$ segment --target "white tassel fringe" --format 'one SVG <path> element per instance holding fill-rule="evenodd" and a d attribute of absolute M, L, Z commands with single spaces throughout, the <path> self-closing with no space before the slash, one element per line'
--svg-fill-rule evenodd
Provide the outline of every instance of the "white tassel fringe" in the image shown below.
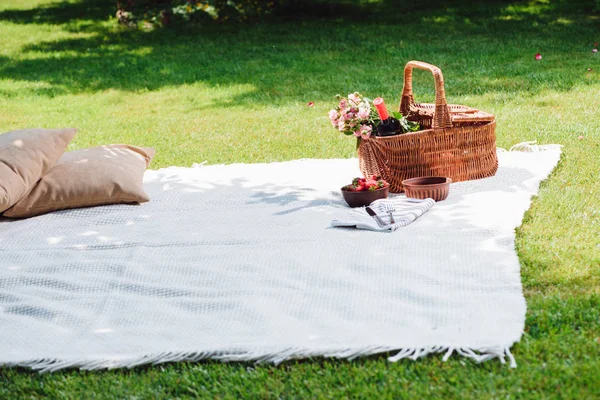
<path fill-rule="evenodd" d="M 79 359 L 64 360 L 54 359 L 35 359 L 25 362 L 4 364 L 9 367 L 15 366 L 31 368 L 41 373 L 54 372 L 68 368 L 78 368 L 91 371 L 105 369 L 130 368 L 150 364 L 154 365 L 169 362 L 195 362 L 207 359 L 214 359 L 222 361 L 230 361 L 280 364 L 285 361 L 293 359 L 316 357 L 329 357 L 352 360 L 358 357 L 378 354 L 395 350 L 379 346 L 373 346 L 357 350 L 342 349 L 327 352 L 295 348 L 291 348 L 271 354 L 248 352 L 166 352 L 130 358 L 119 358 L 99 360 Z M 511 368 L 516 368 L 517 364 L 508 347 L 474 349 L 466 347 L 432 346 L 421 348 L 410 348 L 400 349 L 397 354 L 387 358 L 391 362 L 397 362 L 403 359 L 410 359 L 414 361 L 429 355 L 446 352 L 441 361 L 446 362 L 455 353 L 480 363 L 491 359 L 498 358 L 502 364 L 506 364 L 505 357 L 509 359 Z"/>

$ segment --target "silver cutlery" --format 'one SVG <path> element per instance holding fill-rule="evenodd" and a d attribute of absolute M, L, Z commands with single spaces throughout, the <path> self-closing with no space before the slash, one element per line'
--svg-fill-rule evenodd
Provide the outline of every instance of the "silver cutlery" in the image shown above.
<path fill-rule="evenodd" d="M 393 211 L 395 211 L 395 209 L 394 205 L 388 202 L 384 202 L 380 203 L 382 204 L 384 211 L 388 213 L 390 218 L 390 224 L 395 224 L 395 221 L 393 215 Z"/>
<path fill-rule="evenodd" d="M 368 214 L 375 219 L 379 226 L 380 227 L 382 228 L 386 226 L 387 224 L 382 221 L 380 217 L 377 214 L 371 207 L 368 206 L 364 208 Z"/>

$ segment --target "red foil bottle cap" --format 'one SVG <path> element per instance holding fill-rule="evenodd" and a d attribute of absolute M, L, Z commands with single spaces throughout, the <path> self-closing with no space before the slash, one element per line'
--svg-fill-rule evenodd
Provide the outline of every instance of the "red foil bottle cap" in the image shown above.
<path fill-rule="evenodd" d="M 383 98 L 379 97 L 373 100 L 373 104 L 374 104 L 382 121 L 386 120 L 389 118 L 389 114 L 385 105 Z"/>

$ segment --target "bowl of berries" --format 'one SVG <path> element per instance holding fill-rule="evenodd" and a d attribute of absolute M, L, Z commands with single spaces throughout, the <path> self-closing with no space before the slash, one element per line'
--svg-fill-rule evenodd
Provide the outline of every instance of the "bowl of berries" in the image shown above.
<path fill-rule="evenodd" d="M 387 198 L 389 191 L 389 183 L 379 177 L 374 175 L 369 178 L 354 178 L 352 183 L 341 188 L 342 195 L 347 204 L 351 207 L 360 207 L 367 206 L 377 199 Z"/>

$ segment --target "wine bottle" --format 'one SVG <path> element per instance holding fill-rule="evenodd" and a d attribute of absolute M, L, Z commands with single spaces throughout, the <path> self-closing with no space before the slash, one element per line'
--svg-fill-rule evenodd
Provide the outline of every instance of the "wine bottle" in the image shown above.
<path fill-rule="evenodd" d="M 390 115 L 388 112 L 383 99 L 380 96 L 372 101 L 376 108 L 381 121 L 377 127 L 377 136 L 389 136 L 401 133 L 401 128 L 399 120 Z"/>

